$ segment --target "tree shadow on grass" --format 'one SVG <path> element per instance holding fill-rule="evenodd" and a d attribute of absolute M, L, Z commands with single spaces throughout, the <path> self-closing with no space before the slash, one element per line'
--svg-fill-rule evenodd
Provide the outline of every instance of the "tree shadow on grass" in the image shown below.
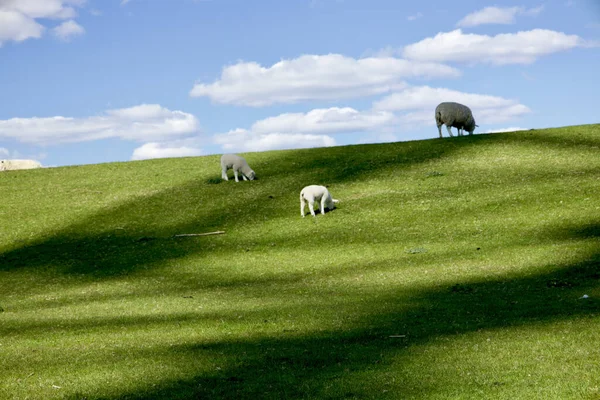
<path fill-rule="evenodd" d="M 440 337 L 457 339 L 471 333 L 525 327 L 531 325 L 542 326 L 571 319 L 596 318 L 600 310 L 600 300 L 596 298 L 581 299 L 581 294 L 600 290 L 600 242 L 590 252 L 577 254 L 579 261 L 566 265 L 546 265 L 539 274 L 528 274 L 523 277 L 497 277 L 453 282 L 412 290 L 407 294 L 404 288 L 392 284 L 368 295 L 352 297 L 353 317 L 337 329 L 329 328 L 306 334 L 285 327 L 279 332 L 260 338 L 226 338 L 173 346 L 157 349 L 126 348 L 114 350 L 116 359 L 132 357 L 155 364 L 157 356 L 181 365 L 187 378 L 139 383 L 140 389 L 104 395 L 81 393 L 68 398 L 104 399 L 285 398 L 425 398 L 448 391 L 469 379 L 457 375 L 436 377 L 437 365 L 415 371 L 398 363 L 410 361 L 415 347 L 428 345 Z M 85 331 L 89 328 L 131 325 L 149 329 L 166 324 L 174 327 L 202 318 L 209 324 L 225 321 L 236 323 L 235 310 L 221 314 L 206 314 L 201 317 L 193 312 L 165 316 L 104 319 L 62 322 L 61 327 L 67 332 Z M 600 238 L 600 224 L 590 223 L 544 232 L 542 236 L 548 241 L 596 240 Z M 481 383 L 483 391 L 509 390 L 520 382 L 506 380 L 504 372 L 497 372 L 486 382 Z M 219 368 L 210 372 L 194 373 L 192 359 L 219 359 Z M 36 330 L 40 335 L 47 329 L 57 332 L 53 321 L 43 321 L 35 325 L 21 327 L 25 331 Z M 253 282 L 259 296 L 259 289 L 271 285 L 285 285 L 290 282 L 259 278 Z M 341 286 L 317 307 L 335 307 L 334 298 L 345 290 Z M 304 307 L 307 303 L 283 304 L 281 313 L 294 313 L 294 307 Z M 381 382 L 392 374 L 398 383 L 388 386 Z M 258 312 L 248 317 L 261 320 L 265 317 Z M 564 361 L 559 354 L 550 362 L 559 363 Z M 2 335 L 10 335 L 18 332 L 7 330 Z M 585 386 L 585 378 L 574 385 Z M 240 289 L 250 282 L 238 282 Z M 528 385 L 535 384 L 530 377 Z"/>
<path fill-rule="evenodd" d="M 277 163 L 265 163 L 260 165 L 266 180 L 272 177 L 288 176 L 295 181 L 295 186 L 299 190 L 304 186 L 311 184 L 321 184 L 326 185 L 361 181 L 367 179 L 384 171 L 388 171 L 391 177 L 396 175 L 401 171 L 412 166 L 451 155 L 466 144 L 453 141 L 432 139 L 423 141 L 362 145 L 354 145 L 340 146 L 333 148 L 321 148 L 277 151 Z M 290 167 L 285 169 L 278 168 L 282 164 Z"/>
<path fill-rule="evenodd" d="M 227 182 L 217 185 L 198 179 L 120 204 L 87 217 L 76 223 L 27 242 L 17 243 L 0 255 L 0 271 L 9 271 L 26 268 L 47 268 L 67 274 L 85 274 L 95 277 L 112 276 L 161 265 L 165 261 L 210 251 L 234 238 L 235 229 L 261 223 L 261 218 L 268 217 L 264 211 L 265 202 L 269 202 L 269 213 L 274 212 L 276 217 L 297 216 L 298 194 L 303 185 L 317 183 L 329 185 L 366 180 L 381 173 L 393 175 L 412 166 L 453 155 L 457 150 L 502 141 L 509 143 L 550 144 L 561 149 L 570 144 L 577 147 L 593 148 L 598 146 L 600 141 L 591 139 L 589 135 L 567 137 L 527 131 L 510 134 L 478 135 L 423 141 L 284 151 L 257 154 L 257 163 L 264 180 L 253 182 Z M 172 236 L 179 233 L 199 233 L 226 229 L 226 237 L 192 241 L 175 241 Z"/>
<path fill-rule="evenodd" d="M 386 395 L 372 391 L 374 384 L 342 384 L 343 379 L 352 380 L 361 372 L 381 373 L 409 348 L 427 343 L 440 336 L 457 336 L 481 330 L 523 326 L 534 323 L 548 323 L 586 315 L 595 316 L 600 310 L 598 299 L 578 300 L 582 293 L 598 288 L 600 272 L 599 256 L 597 252 L 577 263 L 565 266 L 547 265 L 549 272 L 524 278 L 458 282 L 446 287 L 425 289 L 414 293 L 415 307 L 406 309 L 397 305 L 398 293 L 388 292 L 374 298 L 356 299 L 356 307 L 365 310 L 363 318 L 346 324 L 344 328 L 297 336 L 288 331 L 272 338 L 227 340 L 180 346 L 168 351 L 191 357 L 205 353 L 222 354 L 228 361 L 221 369 L 212 373 L 197 374 L 182 380 L 156 382 L 155 386 L 103 398 L 330 398 L 426 396 L 428 392 L 443 390 L 442 384 L 422 387 L 419 382 L 406 377 L 406 391 Z M 60 273 L 88 274 L 93 277 L 106 277 L 157 266 L 166 261 L 191 254 L 211 251 L 209 242 L 176 242 L 171 235 L 201 230 L 234 229 L 257 223 L 261 204 L 270 196 L 285 198 L 293 189 L 294 206 L 289 208 L 290 215 L 297 217 L 297 193 L 303 184 L 353 182 L 383 172 L 392 173 L 415 164 L 451 155 L 454 149 L 508 138 L 483 136 L 456 140 L 436 141 L 432 146 L 419 143 L 374 146 L 381 153 L 374 157 L 372 152 L 358 152 L 350 146 L 332 154 L 325 149 L 305 151 L 302 157 L 283 152 L 264 166 L 265 176 L 289 175 L 289 180 L 265 179 L 252 186 L 212 185 L 202 182 L 193 182 L 120 205 L 92 216 L 39 240 L 13 248 L 0 256 L 0 271 L 11 271 L 24 268 L 56 267 Z M 560 239 L 598 239 L 598 224 L 588 224 L 569 231 L 560 230 Z M 226 193 L 234 199 L 223 204 L 209 204 L 210 200 Z M 131 322 L 140 325 L 161 323 L 142 318 Z M 530 140 L 536 144 L 544 138 L 525 139 L 512 135 L 510 141 Z M 588 147 L 598 143 L 586 141 L 574 145 Z M 194 316 L 180 315 L 173 318 L 185 321 Z M 78 398 L 102 398 L 84 394 Z M 46 327 L 42 324 L 33 328 L 43 331 Z M 405 337 L 389 338 L 400 333 Z M 549 141 L 558 147 L 563 143 Z"/>
<path fill-rule="evenodd" d="M 538 133 L 523 133 L 468 136 L 443 140 L 435 139 L 425 141 L 338 147 L 262 153 L 258 156 L 257 167 L 265 178 L 255 182 L 224 182 L 218 185 L 199 179 L 146 196 L 127 201 L 110 209 L 101 211 L 65 228 L 26 243 L 16 244 L 0 255 L 0 271 L 45 267 L 64 273 L 85 274 L 95 277 L 112 276 L 158 266 L 169 260 L 210 251 L 232 239 L 232 234 L 238 228 L 260 223 L 273 212 L 280 217 L 297 215 L 298 204 L 297 195 L 304 185 L 317 183 L 327 185 L 367 180 L 383 172 L 393 175 L 412 166 L 452 155 L 458 149 L 503 141 L 510 143 L 547 143 L 564 148 L 564 139 Z M 200 241 L 177 241 L 172 236 L 181 233 L 201 233 L 226 229 L 226 238 L 212 238 Z M 586 138 L 568 138 L 575 146 L 594 147 L 599 143 Z M 269 201 L 269 215 L 262 210 Z"/>
<path fill-rule="evenodd" d="M 183 185 L 168 188 L 160 192 L 128 201 L 98 212 L 64 228 L 51 232 L 44 232 L 43 237 L 26 242 L 15 243 L 0 255 L 0 271 L 9 271 L 26 268 L 50 268 L 59 273 L 87 274 L 98 277 L 111 276 L 157 266 L 165 261 L 204 252 L 230 239 L 231 233 L 236 227 L 255 223 L 260 220 L 259 211 L 271 192 L 259 186 L 248 186 L 247 183 L 214 185 L 204 182 L 192 181 Z M 175 235 L 213 232 L 226 230 L 226 235 L 193 239 L 175 238 Z"/>
<path fill-rule="evenodd" d="M 433 394 L 445 393 L 466 380 L 463 376 L 437 377 L 433 367 L 402 375 L 396 360 L 410 358 L 412 348 L 430 343 L 440 337 L 458 338 L 462 335 L 489 330 L 525 327 L 531 324 L 541 325 L 588 316 L 593 319 L 600 310 L 600 300 L 593 298 L 582 300 L 579 294 L 600 288 L 600 251 L 573 264 L 560 266 L 547 265 L 546 272 L 521 278 L 501 278 L 464 282 L 419 290 L 412 295 L 413 307 L 399 307 L 397 293 L 390 289 L 384 295 L 371 298 L 356 299 L 356 308 L 365 311 L 362 317 L 337 330 L 327 330 L 297 337 L 292 330 L 269 338 L 244 340 L 236 339 L 177 346 L 169 350 L 176 354 L 184 354 L 190 358 L 217 355 L 223 360 L 219 369 L 181 380 L 157 382 L 150 387 L 108 396 L 93 396 L 83 393 L 74 398 L 101 399 L 246 399 L 254 398 L 277 399 L 326 398 L 427 398 Z M 496 381 L 506 376 L 499 371 L 493 379 L 482 384 L 484 392 L 510 388 L 515 382 Z M 390 388 L 377 377 L 392 373 L 397 383 Z M 597 238 L 598 225 L 590 231 Z"/>
<path fill-rule="evenodd" d="M 600 124 L 591 124 L 560 128 L 554 128 L 539 130 L 519 131 L 505 135 L 493 134 L 487 135 L 492 142 L 499 140 L 509 142 L 523 143 L 543 147 L 547 146 L 562 149 L 568 148 L 591 149 L 597 148 L 600 144 L 598 137 L 600 133 Z M 565 135 L 563 132 L 569 130 L 569 135 Z"/>
<path fill-rule="evenodd" d="M 80 221 L 58 231 L 45 233 L 43 237 L 19 244 L 15 243 L 0 256 L 0 272 L 28 268 L 50 268 L 63 273 L 84 274 L 97 277 L 112 276 L 159 265 L 164 261 L 207 251 L 207 243 L 187 243 L 174 241 L 171 236 L 182 233 L 199 233 L 220 230 L 230 230 L 261 222 L 265 202 L 277 199 L 276 206 L 280 216 L 289 210 L 289 215 L 297 215 L 298 193 L 305 184 L 319 183 L 326 184 L 365 180 L 385 169 L 391 174 L 409 166 L 450 154 L 462 146 L 450 140 L 372 145 L 365 152 L 354 146 L 284 151 L 260 156 L 267 157 L 269 161 L 258 162 L 263 179 L 252 182 L 214 184 L 211 179 L 201 179 L 128 201 L 84 218 Z M 281 202 L 289 198 L 290 206 Z"/>

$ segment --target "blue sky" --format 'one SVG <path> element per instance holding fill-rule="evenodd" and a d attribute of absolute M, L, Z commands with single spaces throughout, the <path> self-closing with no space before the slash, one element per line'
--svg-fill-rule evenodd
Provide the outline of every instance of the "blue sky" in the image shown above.
<path fill-rule="evenodd" d="M 432 111 L 440 101 L 458 101 L 471 107 L 479 127 L 475 133 L 583 124 L 600 122 L 598 106 L 600 55 L 600 2 L 589 0 L 485 2 L 471 0 L 403 2 L 383 0 L 0 0 L 0 158 L 26 158 L 39 160 L 44 166 L 55 166 L 306 147 L 427 139 L 438 137 Z"/>

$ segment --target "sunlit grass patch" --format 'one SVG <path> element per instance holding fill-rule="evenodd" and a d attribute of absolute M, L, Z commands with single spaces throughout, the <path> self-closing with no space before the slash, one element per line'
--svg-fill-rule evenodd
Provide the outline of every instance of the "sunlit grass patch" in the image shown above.
<path fill-rule="evenodd" d="M 437 399 L 462 398 L 595 398 L 600 386 L 598 360 L 600 293 L 599 235 L 600 131 L 596 125 L 413 142 L 250 153 L 244 155 L 260 177 L 257 181 L 221 181 L 218 156 L 154 160 L 0 173 L 2 195 L 0 236 L 0 398 L 132 399 L 137 398 L 402 398 Z M 307 184 L 325 184 L 341 203 L 323 216 L 300 218 L 299 191 Z M 211 236 L 178 236 L 225 231 Z"/>

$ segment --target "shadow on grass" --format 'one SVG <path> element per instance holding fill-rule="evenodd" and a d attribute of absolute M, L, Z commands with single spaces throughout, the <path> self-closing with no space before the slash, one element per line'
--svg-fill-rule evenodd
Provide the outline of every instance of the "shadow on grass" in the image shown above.
<path fill-rule="evenodd" d="M 321 148 L 277 151 L 277 163 L 266 163 L 260 165 L 265 178 L 287 176 L 294 180 L 299 191 L 302 187 L 311 184 L 321 184 L 325 185 L 364 180 L 387 170 L 392 178 L 404 169 L 419 164 L 449 156 L 468 143 L 442 139 L 433 139 L 420 141 L 376 144 L 364 145 L 354 145 L 340 146 L 333 148 Z M 279 165 L 285 165 L 287 168 L 280 168 Z"/>
<path fill-rule="evenodd" d="M 459 382 L 449 382 L 447 377 L 436 377 L 433 368 L 403 374 L 398 372 L 398 357 L 410 357 L 410 349 L 430 342 L 439 337 L 454 337 L 479 331 L 550 323 L 588 315 L 593 318 L 600 310 L 600 301 L 594 298 L 579 300 L 580 294 L 600 288 L 600 251 L 574 264 L 562 266 L 547 265 L 547 273 L 515 279 L 495 279 L 465 282 L 418 291 L 413 295 L 414 307 L 399 307 L 397 294 L 391 291 L 375 298 L 356 299 L 355 308 L 365 310 L 363 317 L 338 330 L 331 330 L 298 337 L 292 330 L 270 338 L 242 340 L 225 340 L 193 345 L 176 346 L 168 350 L 175 354 L 185 354 L 189 359 L 214 355 L 226 360 L 218 370 L 175 381 L 157 382 L 151 387 L 113 396 L 95 397 L 84 393 L 72 398 L 103 399 L 248 399 L 252 398 L 279 399 L 324 398 L 426 398 L 430 395 L 448 390 L 448 386 Z M 393 374 L 396 381 L 393 392 L 384 393 L 386 385 L 373 376 L 387 372 Z M 482 384 L 481 390 L 496 390 L 495 386 L 511 385 L 505 382 L 492 381 Z M 584 229 L 597 238 L 598 226 Z M 365 372 L 371 373 L 370 378 L 363 376 Z"/>
<path fill-rule="evenodd" d="M 266 201 L 271 202 L 270 213 L 280 217 L 297 215 L 298 205 L 297 194 L 304 185 L 311 184 L 335 185 L 340 183 L 366 180 L 383 172 L 393 175 L 414 165 L 451 156 L 455 151 L 469 146 L 490 145 L 500 141 L 515 143 L 549 144 L 562 147 L 569 143 L 574 146 L 597 147 L 599 142 L 590 139 L 588 134 L 581 138 L 576 135 L 558 137 L 542 133 L 527 131 L 509 134 L 479 135 L 411 142 L 296 150 L 261 154 L 264 161 L 256 163 L 264 179 L 253 182 L 222 182 L 219 177 L 191 182 L 140 198 L 135 199 L 88 217 L 73 225 L 26 243 L 16 244 L 0 255 L 0 272 L 26 268 L 50 268 L 62 273 L 87 274 L 94 277 L 111 276 L 161 265 L 165 261 L 209 251 L 214 244 L 223 244 L 231 238 L 188 242 L 173 240 L 171 236 L 181 233 L 196 233 L 224 230 L 231 232 L 237 228 L 260 223 L 262 218 L 268 218 L 263 209 Z"/>
<path fill-rule="evenodd" d="M 554 128 L 541 130 L 520 131 L 506 135 L 490 134 L 489 137 L 491 141 L 499 140 L 516 143 L 525 143 L 537 146 L 549 146 L 562 149 L 569 148 L 591 149 L 598 148 L 599 144 L 597 137 L 600 133 L 600 124 L 591 124 L 587 125 L 559 128 Z M 568 136 L 563 133 L 568 131 Z"/>
<path fill-rule="evenodd" d="M 398 382 L 393 393 L 383 393 L 376 379 L 363 377 L 362 373 L 382 374 L 396 364 L 398 356 L 411 358 L 410 349 L 444 336 L 454 337 L 478 331 L 550 323 L 577 317 L 596 316 L 600 310 L 599 299 L 578 299 L 583 294 L 600 286 L 600 252 L 599 248 L 592 256 L 582 255 L 579 262 L 564 266 L 548 265 L 545 273 L 523 278 L 463 282 L 411 292 L 411 307 L 402 307 L 397 303 L 401 295 L 389 290 L 375 296 L 352 299 L 362 318 L 348 322 L 342 328 L 301 335 L 283 329 L 278 335 L 259 339 L 226 339 L 162 349 L 185 360 L 214 355 L 226 360 L 218 371 L 200 374 L 190 369 L 186 379 L 159 381 L 135 391 L 99 397 L 84 392 L 71 398 L 102 399 L 281 398 L 398 398 L 414 396 L 424 398 L 429 394 L 445 390 L 449 380 L 437 380 L 431 368 L 405 375 L 393 371 Z M 564 147 L 564 140 L 550 137 L 514 135 L 487 135 L 401 144 L 373 145 L 370 151 L 359 152 L 351 146 L 335 149 L 314 149 L 295 152 L 283 152 L 260 166 L 265 179 L 251 184 L 239 183 L 193 182 L 120 205 L 95 215 L 40 240 L 14 247 L 0 256 L 0 271 L 53 268 L 59 273 L 88 275 L 95 279 L 158 266 L 166 261 L 192 254 L 213 251 L 213 244 L 229 249 L 226 237 L 216 237 L 210 241 L 179 241 L 171 237 L 175 234 L 224 229 L 229 231 L 259 222 L 261 205 L 272 197 L 290 202 L 274 210 L 279 215 L 292 215 L 299 219 L 297 194 L 303 185 L 313 183 L 332 184 L 362 180 L 383 172 L 392 174 L 412 165 L 448 156 L 464 146 L 503 141 L 543 143 Z M 157 325 L 197 320 L 198 314 L 169 315 L 168 321 L 161 318 L 142 317 L 62 322 L 64 329 L 76 331 L 98 326 L 104 327 L 128 325 L 152 328 Z M 600 225 L 592 223 L 542 234 L 552 240 L 599 239 Z M 250 284 L 259 287 L 280 283 L 261 278 L 253 281 L 228 282 L 232 289 Z M 20 327 L 41 333 L 56 329 L 51 321 Z M 151 360 L 155 355 L 152 349 L 145 351 L 127 348 L 127 356 Z M 571 141 L 573 146 L 598 146 L 597 142 L 586 140 Z M 232 196 L 226 204 L 213 203 L 211 199 Z M 228 315 L 206 315 L 207 320 L 226 319 Z M 7 329 L 3 334 L 10 335 L 19 333 Z"/>
<path fill-rule="evenodd" d="M 208 241 L 192 243 L 172 240 L 173 235 L 183 233 L 199 233 L 220 230 L 229 230 L 260 222 L 264 215 L 264 202 L 276 199 L 277 215 L 297 215 L 299 190 L 306 184 L 320 183 L 327 185 L 344 182 L 364 180 L 384 170 L 392 174 L 404 168 L 450 154 L 463 145 L 450 140 L 430 140 L 432 141 L 370 145 L 367 151 L 361 151 L 355 146 L 284 151 L 270 154 L 268 162 L 258 163 L 263 179 L 252 182 L 225 182 L 216 177 L 187 183 L 177 187 L 171 187 L 154 194 L 131 200 L 107 210 L 99 212 L 65 228 L 26 243 L 16 244 L 0 255 L 0 272 L 26 268 L 51 268 L 62 273 L 87 274 L 97 277 L 117 275 L 159 265 L 164 261 L 206 251 Z"/>

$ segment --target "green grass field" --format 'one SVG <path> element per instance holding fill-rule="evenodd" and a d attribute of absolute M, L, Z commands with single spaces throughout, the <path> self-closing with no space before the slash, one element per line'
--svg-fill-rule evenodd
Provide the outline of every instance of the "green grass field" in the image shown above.
<path fill-rule="evenodd" d="M 259 178 L 249 182 L 220 181 L 219 155 L 4 172 L 0 176 L 0 399 L 600 399 L 600 124 L 408 142 L 244 154 Z M 335 211 L 300 218 L 299 191 L 308 184 L 325 184 L 340 202 Z M 200 237 L 173 237 L 178 234 L 219 231 L 226 234 Z"/>

